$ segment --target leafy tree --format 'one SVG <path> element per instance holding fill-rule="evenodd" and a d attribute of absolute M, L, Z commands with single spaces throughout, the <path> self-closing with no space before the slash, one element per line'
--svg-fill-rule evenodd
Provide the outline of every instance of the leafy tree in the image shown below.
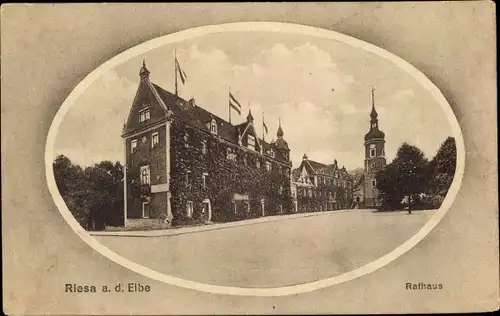
<path fill-rule="evenodd" d="M 55 179 L 60 193 L 74 217 L 82 226 L 88 229 L 103 229 L 105 224 L 120 225 L 123 223 L 123 185 L 122 181 L 123 175 L 123 168 L 119 162 L 113 163 L 108 161 L 104 161 L 87 168 L 84 171 L 80 166 L 73 164 L 65 155 L 60 155 L 55 160 L 53 164 Z"/>
<path fill-rule="evenodd" d="M 419 193 L 425 192 L 428 186 L 427 184 L 428 180 L 427 167 L 428 162 L 421 150 L 415 146 L 404 143 L 399 149 L 392 163 L 387 166 L 377 174 L 377 187 L 385 198 L 393 203 L 401 197 L 408 197 L 409 211 L 411 212 L 412 205 L 417 199 Z"/>
<path fill-rule="evenodd" d="M 356 168 L 356 169 L 348 171 L 348 172 L 352 179 L 354 184 L 358 183 L 361 178 L 362 177 L 364 173 L 364 169 L 362 168 Z"/>
<path fill-rule="evenodd" d="M 457 157 L 455 139 L 452 137 L 448 137 L 441 145 L 433 159 L 429 163 L 428 170 L 430 178 L 429 192 L 432 196 L 432 198 L 436 207 L 440 206 L 450 187 L 454 177 L 456 166 L 456 155 Z"/>

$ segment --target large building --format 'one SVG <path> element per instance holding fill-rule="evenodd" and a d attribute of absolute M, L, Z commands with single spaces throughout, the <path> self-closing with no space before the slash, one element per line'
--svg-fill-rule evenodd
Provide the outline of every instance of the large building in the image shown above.
<path fill-rule="evenodd" d="M 197 105 L 193 99 L 187 101 L 163 89 L 149 80 L 150 73 L 144 63 L 140 71 L 140 83 L 122 134 L 126 172 L 124 189 L 125 197 L 124 210 L 127 221 L 139 220 L 149 222 L 159 221 L 176 225 L 200 223 L 210 221 L 225 221 L 290 212 L 292 208 L 291 189 L 291 170 L 290 151 L 280 124 L 275 142 L 268 143 L 257 137 L 251 112 L 243 123 L 234 125 Z"/>
<path fill-rule="evenodd" d="M 385 133 L 379 129 L 378 117 L 378 113 L 376 112 L 374 98 L 374 91 L 372 88 L 372 107 L 370 115 L 370 129 L 364 138 L 364 150 L 365 154 L 364 167 L 364 172 L 359 182 L 355 185 L 354 196 L 357 207 L 364 207 L 369 208 L 378 207 L 382 204 L 379 198 L 379 192 L 376 186 L 376 175 L 382 168 L 386 166 L 385 149 Z"/>
<path fill-rule="evenodd" d="M 353 180 L 344 167 L 339 167 L 336 159 L 333 164 L 328 165 L 311 160 L 304 154 L 302 162 L 298 168 L 293 170 L 292 195 L 294 199 L 294 205 L 295 211 L 301 212 L 320 211 L 328 211 L 351 208 L 353 200 Z"/>

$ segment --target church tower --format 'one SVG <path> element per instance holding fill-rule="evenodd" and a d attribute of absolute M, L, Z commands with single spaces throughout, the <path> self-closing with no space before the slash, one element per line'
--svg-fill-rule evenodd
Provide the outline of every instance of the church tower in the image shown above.
<path fill-rule="evenodd" d="M 375 109 L 374 94 L 375 89 L 372 88 L 372 109 L 370 115 L 370 129 L 364 138 L 365 155 L 364 174 L 364 203 L 366 207 L 375 207 L 380 206 L 380 202 L 378 198 L 379 193 L 376 187 L 376 175 L 378 171 L 386 165 L 385 150 L 385 134 L 379 130 L 378 121 L 378 114 Z"/>

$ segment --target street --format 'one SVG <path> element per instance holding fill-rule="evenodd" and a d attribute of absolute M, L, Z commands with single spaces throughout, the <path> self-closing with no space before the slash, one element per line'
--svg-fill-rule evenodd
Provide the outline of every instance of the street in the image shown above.
<path fill-rule="evenodd" d="M 405 212 L 373 213 L 361 210 L 323 213 L 316 216 L 296 218 L 180 235 L 155 237 L 95 236 L 97 240 L 127 259 L 166 274 L 194 281 L 218 285 L 249 287 L 274 287 L 298 284 L 331 277 L 352 270 L 370 262 L 390 252 L 407 240 L 421 228 L 435 211 L 416 211 L 409 215 Z"/>

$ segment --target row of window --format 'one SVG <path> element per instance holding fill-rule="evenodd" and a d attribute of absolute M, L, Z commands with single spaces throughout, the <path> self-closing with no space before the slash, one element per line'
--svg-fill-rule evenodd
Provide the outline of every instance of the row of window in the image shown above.
<path fill-rule="evenodd" d="M 190 187 L 192 185 L 193 181 L 193 177 L 192 172 L 188 170 L 189 171 L 186 171 L 185 179 L 185 183 L 187 187 Z M 204 172 L 203 172 L 201 176 L 202 183 L 202 187 L 207 189 L 208 173 Z"/>
<path fill-rule="evenodd" d="M 151 148 L 155 148 L 159 143 L 160 139 L 159 138 L 159 133 L 157 132 L 155 132 L 151 134 Z M 135 153 L 137 149 L 138 144 L 138 140 L 137 139 L 133 139 L 131 142 L 131 153 Z M 145 143 L 147 142 L 147 136 L 143 136 L 142 138 L 142 142 Z"/>

